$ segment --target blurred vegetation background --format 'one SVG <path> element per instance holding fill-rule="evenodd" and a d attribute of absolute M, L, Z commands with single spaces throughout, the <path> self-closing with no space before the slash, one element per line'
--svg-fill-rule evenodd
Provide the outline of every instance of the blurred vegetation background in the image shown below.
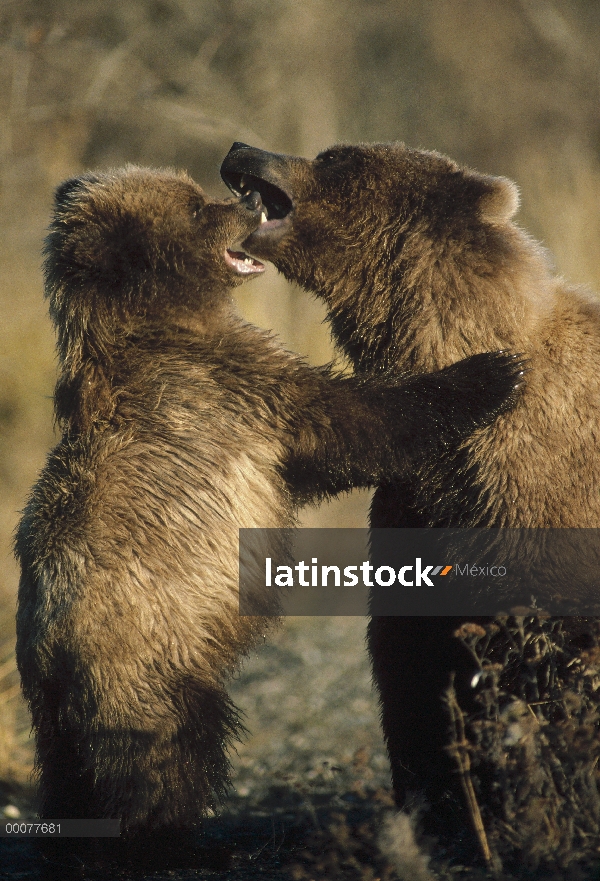
<path fill-rule="evenodd" d="M 11 553 L 11 539 L 19 511 L 53 441 L 51 397 L 55 373 L 54 342 L 42 294 L 40 253 L 54 188 L 61 180 L 89 168 L 105 168 L 130 162 L 184 167 L 213 195 L 227 195 L 218 175 L 219 164 L 234 139 L 269 149 L 311 156 L 335 142 L 403 140 L 411 146 L 438 150 L 481 170 L 514 178 L 523 192 L 519 220 L 554 253 L 558 270 L 574 281 L 600 287 L 600 4 L 579 0 L 289 0 L 0 0 L 0 503 L 0 776 L 22 776 L 29 760 L 28 719 L 20 702 L 13 655 L 16 570 Z M 320 364 L 334 357 L 321 307 L 301 291 L 291 288 L 273 271 L 240 291 L 239 303 L 247 319 L 276 330 L 288 346 Z M 364 525 L 369 497 L 363 493 L 305 514 L 306 525 Z"/>

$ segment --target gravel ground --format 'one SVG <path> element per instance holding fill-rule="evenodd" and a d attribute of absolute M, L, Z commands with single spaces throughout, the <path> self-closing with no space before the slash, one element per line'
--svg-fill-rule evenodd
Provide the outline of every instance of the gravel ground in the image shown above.
<path fill-rule="evenodd" d="M 254 795 L 276 775 L 300 775 L 309 781 L 329 767 L 349 765 L 359 749 L 369 753 L 374 785 L 389 786 L 389 767 L 378 723 L 377 701 L 372 687 L 365 645 L 365 620 L 356 618 L 292 618 L 286 620 L 282 629 L 248 660 L 230 691 L 235 702 L 244 712 L 250 735 L 238 748 L 238 755 L 233 758 L 235 788 L 240 796 Z"/>

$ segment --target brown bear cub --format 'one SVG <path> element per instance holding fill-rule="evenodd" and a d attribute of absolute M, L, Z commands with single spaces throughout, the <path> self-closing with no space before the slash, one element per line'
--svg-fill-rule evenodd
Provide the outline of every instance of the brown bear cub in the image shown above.
<path fill-rule="evenodd" d="M 270 622 L 266 617 L 240 617 L 238 609 L 238 528 L 292 526 L 298 504 L 355 486 L 380 484 L 388 474 L 432 466 L 438 456 L 512 404 L 522 368 L 517 360 L 504 354 L 486 354 L 432 375 L 372 380 L 334 375 L 328 368 L 313 368 L 283 349 L 271 335 L 244 322 L 236 313 L 229 289 L 263 270 L 262 264 L 239 251 L 239 243 L 266 221 L 259 193 L 251 192 L 241 200 L 213 201 L 187 175 L 134 168 L 70 180 L 59 187 L 45 253 L 46 290 L 57 334 L 60 372 L 55 395 L 56 418 L 64 433 L 34 488 L 18 530 L 15 548 L 23 570 L 19 591 L 17 660 L 36 735 L 42 818 L 120 818 L 123 832 L 191 827 L 214 805 L 228 785 L 227 747 L 240 732 L 240 721 L 225 691 L 225 681 Z"/>
<path fill-rule="evenodd" d="M 310 161 L 234 144 L 222 167 L 222 177 L 235 193 L 259 190 L 269 219 L 243 243 L 249 254 L 272 261 L 285 277 L 299 283 L 325 301 L 334 337 L 353 362 L 357 376 L 384 371 L 426 371 L 439 369 L 478 352 L 506 347 L 524 354 L 532 368 L 525 391 L 516 407 L 472 436 L 457 454 L 426 480 L 423 471 L 387 478 L 374 495 L 371 514 L 372 527 L 600 527 L 600 305 L 589 294 L 556 278 L 542 249 L 512 222 L 519 196 L 512 182 L 471 171 L 436 153 L 416 151 L 399 144 L 335 146 Z M 473 661 L 454 636 L 458 618 L 375 618 L 370 622 L 369 645 L 381 698 L 383 727 L 390 753 L 396 796 L 401 805 L 408 790 L 426 786 L 432 800 L 450 785 L 452 764 L 442 748 L 447 741 L 447 720 L 440 698 L 454 670 L 465 701 L 472 690 Z"/>

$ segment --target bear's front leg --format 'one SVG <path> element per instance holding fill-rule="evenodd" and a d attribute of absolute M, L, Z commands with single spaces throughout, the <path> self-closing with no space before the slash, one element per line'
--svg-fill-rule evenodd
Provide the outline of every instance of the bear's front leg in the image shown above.
<path fill-rule="evenodd" d="M 439 456 L 455 450 L 473 431 L 490 423 L 497 415 L 513 406 L 523 380 L 524 364 L 518 356 L 498 352 L 479 354 L 432 374 L 382 377 L 333 376 L 324 370 L 305 369 L 311 376 L 301 375 L 295 397 L 299 404 L 291 417 L 289 455 L 284 472 L 286 480 L 300 503 L 355 488 L 386 484 L 414 469 L 434 468 Z"/>

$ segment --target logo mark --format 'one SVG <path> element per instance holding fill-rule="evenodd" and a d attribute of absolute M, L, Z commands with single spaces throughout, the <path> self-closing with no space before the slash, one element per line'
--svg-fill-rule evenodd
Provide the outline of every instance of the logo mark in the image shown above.
<path fill-rule="evenodd" d="M 427 566 L 423 568 L 421 558 L 416 558 L 415 566 L 405 566 L 400 569 L 398 573 L 398 579 L 400 584 L 407 587 L 420 586 L 424 584 L 430 587 L 434 586 L 430 578 L 438 574 L 442 575 L 446 575 L 452 570 L 453 566 L 451 565 L 443 567 L 438 565 L 434 570 L 434 566 Z M 405 577 L 405 573 L 411 572 L 415 569 L 415 581 L 407 581 Z M 390 572 L 395 572 L 389 567 L 382 567 L 382 569 L 389 569 Z M 383 583 L 378 579 L 376 573 L 376 579 L 379 584 Z M 388 582 L 387 586 L 393 582 Z"/>

